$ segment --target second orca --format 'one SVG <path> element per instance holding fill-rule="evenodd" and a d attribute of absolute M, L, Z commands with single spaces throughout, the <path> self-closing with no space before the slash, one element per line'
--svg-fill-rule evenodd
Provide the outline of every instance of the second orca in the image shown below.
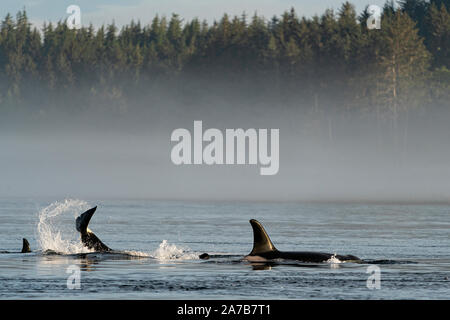
<path fill-rule="evenodd" d="M 262 225 L 256 219 L 250 219 L 250 223 L 253 229 L 254 241 L 252 250 L 244 259 L 249 261 L 253 261 L 257 262 L 270 260 L 281 259 L 294 260 L 302 262 L 309 262 L 318 263 L 325 262 L 332 258 L 335 258 L 342 262 L 359 262 L 362 260 L 357 257 L 352 255 L 338 255 L 329 253 L 317 252 L 306 252 L 302 251 L 294 252 L 286 252 L 276 249 Z"/>

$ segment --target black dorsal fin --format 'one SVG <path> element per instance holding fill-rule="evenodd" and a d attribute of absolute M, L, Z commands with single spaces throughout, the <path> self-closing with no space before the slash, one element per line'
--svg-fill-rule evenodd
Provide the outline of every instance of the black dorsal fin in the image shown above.
<path fill-rule="evenodd" d="M 28 240 L 25 238 L 23 238 L 23 245 L 21 253 L 27 253 L 31 252 L 30 246 Z"/>
<path fill-rule="evenodd" d="M 263 227 L 257 220 L 253 219 L 249 221 L 253 229 L 254 240 L 252 252 L 248 255 L 257 255 L 261 253 L 274 251 L 278 251 L 273 244 L 270 239 L 268 235 Z"/>
<path fill-rule="evenodd" d="M 96 210 L 97 206 L 94 207 L 86 211 L 79 216 L 76 220 L 76 230 L 83 234 L 87 232 L 87 228 L 91 218 Z"/>

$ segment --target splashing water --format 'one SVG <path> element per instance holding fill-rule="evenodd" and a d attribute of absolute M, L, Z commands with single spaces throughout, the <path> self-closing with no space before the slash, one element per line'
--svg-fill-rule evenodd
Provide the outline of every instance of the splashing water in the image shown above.
<path fill-rule="evenodd" d="M 332 264 L 332 265 L 335 264 L 339 264 L 343 262 L 336 257 L 336 253 L 332 255 L 326 262 Z"/>
<path fill-rule="evenodd" d="M 58 253 L 65 254 L 88 253 L 93 251 L 82 245 L 79 234 L 75 228 L 75 218 L 81 213 L 85 211 L 89 208 L 87 202 L 81 200 L 67 199 L 61 202 L 55 202 L 46 207 L 39 212 L 37 227 L 37 237 L 38 243 L 42 251 L 50 250 Z M 152 254 L 140 251 L 127 250 L 123 252 L 132 256 L 141 257 L 151 257 L 160 260 L 174 260 L 197 259 L 199 256 L 188 248 L 178 247 L 174 244 L 170 244 L 164 239 Z"/>
<path fill-rule="evenodd" d="M 88 209 L 88 205 L 85 201 L 69 199 L 67 199 L 62 202 L 55 202 L 46 207 L 39 212 L 37 227 L 37 238 L 39 246 L 43 251 L 50 250 L 60 253 L 66 254 L 83 253 L 92 252 L 81 244 L 79 235 L 75 228 L 75 219 L 79 214 Z"/>
<path fill-rule="evenodd" d="M 167 243 L 167 240 L 163 240 L 160 244 L 158 248 L 153 252 L 152 257 L 153 257 L 159 260 L 181 260 L 196 259 L 198 258 L 198 254 L 191 252 L 186 248 L 178 248 L 176 245 Z"/>

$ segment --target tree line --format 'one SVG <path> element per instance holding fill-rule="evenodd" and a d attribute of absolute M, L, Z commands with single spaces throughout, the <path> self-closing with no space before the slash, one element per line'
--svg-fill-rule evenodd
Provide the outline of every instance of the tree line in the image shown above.
<path fill-rule="evenodd" d="M 258 98 L 277 107 L 302 108 L 305 114 L 333 115 L 374 113 L 378 122 L 386 122 L 395 130 L 412 110 L 448 109 L 450 98 L 450 0 L 401 0 L 397 6 L 390 0 L 383 7 L 380 29 L 369 30 L 366 24 L 369 14 L 366 9 L 358 15 L 351 3 L 345 2 L 336 12 L 328 8 L 322 15 L 301 18 L 293 8 L 278 16 L 267 18 L 258 15 L 224 16 L 210 24 L 199 19 L 185 21 L 175 13 L 170 18 L 156 15 L 148 25 L 133 21 L 119 30 L 114 23 L 95 29 L 92 25 L 78 29 L 69 29 L 64 21 L 45 24 L 41 31 L 32 26 L 25 10 L 18 12 L 15 18 L 9 14 L 0 23 L 0 110 L 12 112 L 23 110 L 30 113 L 65 108 L 65 101 L 76 99 L 83 108 L 95 108 L 99 101 L 125 113 L 138 95 L 146 94 L 150 96 L 166 84 L 173 94 L 188 96 L 214 92 L 219 94 L 225 90 L 239 90 L 244 100 Z"/>

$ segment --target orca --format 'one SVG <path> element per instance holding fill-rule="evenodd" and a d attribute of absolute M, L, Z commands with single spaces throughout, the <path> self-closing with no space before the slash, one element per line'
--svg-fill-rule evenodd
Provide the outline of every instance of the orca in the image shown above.
<path fill-rule="evenodd" d="M 200 259 L 205 260 L 211 259 L 210 258 L 211 256 L 207 253 L 202 253 L 204 254 L 200 254 L 199 257 Z"/>
<path fill-rule="evenodd" d="M 22 251 L 21 249 L 20 253 L 30 253 L 31 251 L 29 243 L 27 239 L 25 238 L 23 238 Z M 19 252 L 1 251 L 0 250 L 0 254 L 4 254 L 19 253 Z"/>
<path fill-rule="evenodd" d="M 23 244 L 22 248 L 21 253 L 30 253 L 31 251 L 29 243 L 27 239 L 25 238 L 23 238 Z"/>
<path fill-rule="evenodd" d="M 110 248 L 101 241 L 88 227 L 90 221 L 98 206 L 96 206 L 80 214 L 80 216 L 76 218 L 76 228 L 79 233 L 80 231 L 82 244 L 89 249 L 93 249 L 96 252 L 116 252 Z M 209 259 L 209 255 L 207 253 L 200 255 L 200 259 Z"/>
<path fill-rule="evenodd" d="M 336 258 L 342 262 L 359 262 L 362 260 L 357 257 L 352 255 L 341 255 L 319 252 L 283 252 L 276 249 L 262 225 L 256 219 L 250 219 L 250 223 L 253 229 L 254 241 L 252 250 L 244 259 L 248 261 L 252 261 L 257 262 L 277 259 L 296 260 L 302 262 L 309 262 L 318 263 L 325 262 L 332 258 Z"/>
<path fill-rule="evenodd" d="M 97 208 L 97 205 L 81 214 L 80 216 L 76 218 L 76 229 L 80 232 L 81 236 L 81 240 L 84 246 L 88 248 L 97 252 L 104 252 L 113 251 L 109 247 L 102 242 L 88 227 L 90 221 Z"/>

